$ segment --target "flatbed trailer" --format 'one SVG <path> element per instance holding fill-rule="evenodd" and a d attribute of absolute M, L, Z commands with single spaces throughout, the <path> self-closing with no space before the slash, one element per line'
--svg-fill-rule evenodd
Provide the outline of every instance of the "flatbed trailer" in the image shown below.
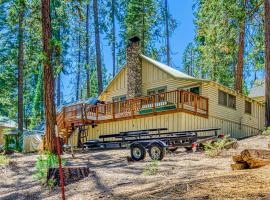
<path fill-rule="evenodd" d="M 158 128 L 156 129 L 146 129 L 142 130 L 121 132 L 117 134 L 113 134 L 103 135 L 99 136 L 99 140 L 90 140 L 84 143 L 83 144 L 84 148 L 91 149 L 100 150 L 121 149 L 126 148 L 130 148 L 131 156 L 132 160 L 137 161 L 143 160 L 146 156 L 147 150 L 149 155 L 153 160 L 162 160 L 165 155 L 167 150 L 174 151 L 180 147 L 184 147 L 188 149 L 197 149 L 198 145 L 209 140 L 215 140 L 219 137 L 218 132 L 221 128 L 202 129 L 192 130 L 173 132 L 163 132 L 169 130 L 166 128 Z M 213 133 L 206 136 L 197 136 L 201 132 Z"/>

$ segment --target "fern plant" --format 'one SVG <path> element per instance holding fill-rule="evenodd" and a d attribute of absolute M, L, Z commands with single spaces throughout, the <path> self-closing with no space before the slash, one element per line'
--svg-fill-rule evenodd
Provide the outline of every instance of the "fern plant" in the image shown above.
<path fill-rule="evenodd" d="M 207 142 L 203 144 L 206 155 L 210 157 L 214 157 L 218 156 L 221 152 L 222 148 L 223 150 L 225 146 L 228 141 L 229 136 L 224 136 L 224 138 L 223 139 L 219 139 L 216 141 L 215 142 L 211 141 Z"/>
<path fill-rule="evenodd" d="M 46 184 L 47 182 L 47 176 L 48 170 L 49 168 L 58 167 L 58 159 L 57 155 L 54 154 L 50 152 L 45 152 L 45 154 L 43 155 L 39 155 L 38 157 L 35 165 L 36 171 L 34 175 L 34 177 L 38 180 L 43 184 Z M 66 161 L 65 159 L 61 159 L 63 167 L 66 163 Z M 50 183 L 54 180 L 50 180 L 49 183 Z"/>

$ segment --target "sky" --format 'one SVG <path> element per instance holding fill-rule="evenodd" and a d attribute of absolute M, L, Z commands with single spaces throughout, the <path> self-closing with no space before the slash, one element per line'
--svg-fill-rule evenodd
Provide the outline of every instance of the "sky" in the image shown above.
<path fill-rule="evenodd" d="M 169 11 L 173 17 L 177 22 L 177 27 L 173 33 L 170 39 L 171 54 L 173 67 L 179 70 L 183 69 L 182 68 L 182 57 L 184 50 L 188 43 L 193 41 L 195 34 L 195 26 L 193 22 L 194 18 L 192 7 L 193 5 L 193 0 L 168 0 Z M 71 84 L 72 80 L 72 74 L 70 75 L 65 75 L 62 82 L 63 93 L 65 101 L 71 101 L 70 97 L 75 97 L 74 88 L 73 84 Z M 101 44 L 102 44 L 101 48 L 103 52 L 104 59 L 105 65 L 108 71 L 108 73 L 112 74 L 112 64 L 111 47 L 107 45 L 107 41 L 105 40 L 103 35 L 101 35 Z"/>

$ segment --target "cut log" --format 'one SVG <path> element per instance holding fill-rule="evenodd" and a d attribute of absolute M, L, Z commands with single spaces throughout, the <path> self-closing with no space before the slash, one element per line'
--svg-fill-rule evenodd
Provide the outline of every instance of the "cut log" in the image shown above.
<path fill-rule="evenodd" d="M 75 182 L 89 176 L 90 171 L 89 168 L 86 166 L 65 166 L 63 167 L 64 181 L 65 185 Z M 60 185 L 60 179 L 59 168 L 49 168 L 47 176 L 47 181 L 51 179 L 52 179 L 55 181 L 55 185 L 61 186 Z"/>
<path fill-rule="evenodd" d="M 270 159 L 270 150 L 266 150 L 254 149 L 246 149 L 241 152 L 241 157 L 242 155 L 243 160 L 247 161 L 247 160 L 255 158 L 266 159 Z"/>
<path fill-rule="evenodd" d="M 232 157 L 233 161 L 237 163 L 242 163 L 246 162 L 243 160 L 241 155 L 236 155 Z"/>
<path fill-rule="evenodd" d="M 248 169 L 249 167 L 247 163 L 234 163 L 236 164 L 231 164 L 231 166 L 232 170 L 237 170 Z"/>
<path fill-rule="evenodd" d="M 250 168 L 256 168 L 264 166 L 270 164 L 270 150 L 266 150 L 252 149 L 247 149 L 243 151 L 242 150 L 241 155 L 242 159 L 248 164 Z"/>

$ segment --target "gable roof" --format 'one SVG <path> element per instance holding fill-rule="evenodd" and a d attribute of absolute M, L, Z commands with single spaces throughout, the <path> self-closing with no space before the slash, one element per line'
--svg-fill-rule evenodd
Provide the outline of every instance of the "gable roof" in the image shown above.
<path fill-rule="evenodd" d="M 141 55 L 141 59 L 142 58 L 154 65 L 156 67 L 167 73 L 175 78 L 178 78 L 197 80 L 197 79 L 189 75 L 179 71 L 169 66 L 159 62 L 144 55 Z"/>
<path fill-rule="evenodd" d="M 196 78 L 184 73 L 177 70 L 169 66 L 157 61 L 142 54 L 141 53 L 140 57 L 145 60 L 152 64 L 156 67 L 163 71 L 171 76 L 176 79 L 181 79 L 197 81 L 208 81 L 210 80 Z M 126 65 L 124 65 L 121 69 L 115 76 L 108 84 L 107 86 L 100 95 L 100 96 L 105 93 L 108 88 L 109 88 L 112 83 L 120 74 L 126 67 Z"/>
<path fill-rule="evenodd" d="M 255 85 L 251 88 L 249 96 L 249 97 L 253 98 L 251 97 L 260 97 L 265 96 L 265 85 L 263 81 L 261 84 L 253 84 Z"/>

